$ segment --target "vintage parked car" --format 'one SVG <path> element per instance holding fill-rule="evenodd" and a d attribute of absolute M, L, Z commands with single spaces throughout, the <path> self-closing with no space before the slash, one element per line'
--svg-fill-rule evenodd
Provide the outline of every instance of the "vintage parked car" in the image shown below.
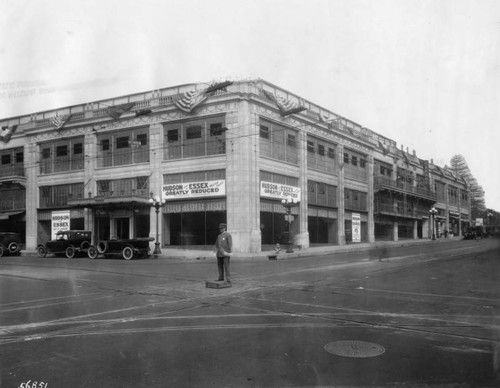
<path fill-rule="evenodd" d="M 95 246 L 90 246 L 87 251 L 88 258 L 95 259 L 100 255 L 104 255 L 106 257 L 120 255 L 123 259 L 128 260 L 135 258 L 149 256 L 150 250 L 149 243 L 155 239 L 153 238 L 136 238 L 132 239 L 125 239 L 101 241 Z"/>
<path fill-rule="evenodd" d="M 0 257 L 8 255 L 13 255 L 17 256 L 20 255 L 21 249 L 21 238 L 19 233 L 7 232 L 0 232 Z"/>
<path fill-rule="evenodd" d="M 69 259 L 81 254 L 86 254 L 88 249 L 90 246 L 92 233 L 91 231 L 75 230 L 58 231 L 55 240 L 48 241 L 44 244 L 40 244 L 37 249 L 39 257 L 46 257 L 46 255 L 52 253 L 56 255 L 64 255 Z"/>

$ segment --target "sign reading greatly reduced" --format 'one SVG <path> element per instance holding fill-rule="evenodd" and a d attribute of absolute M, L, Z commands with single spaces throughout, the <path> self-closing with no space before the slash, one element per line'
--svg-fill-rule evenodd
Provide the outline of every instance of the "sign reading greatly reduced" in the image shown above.
<path fill-rule="evenodd" d="M 169 200 L 204 197 L 223 196 L 225 195 L 225 180 L 215 180 L 211 181 L 207 181 L 184 183 L 162 185 L 162 199 Z"/>
<path fill-rule="evenodd" d="M 261 181 L 260 194 L 261 197 L 266 197 L 270 198 L 279 199 L 291 198 L 300 203 L 301 189 L 298 187 L 275 183 L 263 181 Z"/>

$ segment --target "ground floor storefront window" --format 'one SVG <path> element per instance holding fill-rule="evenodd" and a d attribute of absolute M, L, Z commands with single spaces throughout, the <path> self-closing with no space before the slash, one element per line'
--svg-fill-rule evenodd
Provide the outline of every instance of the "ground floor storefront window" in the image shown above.
<path fill-rule="evenodd" d="M 291 215 L 293 220 L 290 224 L 286 219 L 286 212 L 281 202 L 261 200 L 261 208 L 260 217 L 261 231 L 262 245 L 273 245 L 277 243 L 286 244 L 289 242 L 289 235 L 290 233 L 293 241 L 293 237 L 297 232 L 298 224 L 298 206 L 291 209 Z"/>
<path fill-rule="evenodd" d="M 413 238 L 414 228 L 414 221 L 412 220 L 398 220 L 398 238 L 404 239 Z"/>
<path fill-rule="evenodd" d="M 52 213 L 51 211 L 40 211 L 38 214 L 37 242 L 37 243 L 41 244 L 52 239 L 53 232 Z M 82 209 L 76 209 L 74 210 L 68 210 L 70 222 L 69 223 L 69 230 L 84 230 L 84 224 L 85 226 L 83 211 Z"/>
<path fill-rule="evenodd" d="M 360 221 L 360 242 L 368 242 L 368 230 L 367 213 L 355 213 L 346 211 L 345 214 L 344 226 L 345 230 L 345 237 L 346 243 L 355 243 L 353 240 L 353 222 L 352 220 L 353 214 L 358 214 Z"/>
<path fill-rule="evenodd" d="M 393 240 L 394 226 L 392 218 L 376 215 L 374 221 L 374 233 L 375 241 L 389 241 Z"/>
<path fill-rule="evenodd" d="M 166 240 L 165 245 L 183 246 L 198 245 L 206 246 L 215 244 L 216 239 L 219 232 L 218 223 L 226 223 L 227 217 L 225 199 L 218 201 L 204 201 L 167 203 L 165 207 L 164 214 L 162 218 L 166 228 Z"/>
<path fill-rule="evenodd" d="M 334 209 L 330 209 L 308 208 L 308 231 L 310 244 L 325 244 L 334 245 L 338 244 L 338 230 L 337 211 Z"/>

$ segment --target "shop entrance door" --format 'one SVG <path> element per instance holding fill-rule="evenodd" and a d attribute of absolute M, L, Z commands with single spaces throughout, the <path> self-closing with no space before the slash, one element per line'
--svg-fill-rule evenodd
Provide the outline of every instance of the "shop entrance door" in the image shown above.
<path fill-rule="evenodd" d="M 116 231 L 117 239 L 128 239 L 131 237 L 129 236 L 130 230 L 130 224 L 128 216 L 127 218 L 115 218 L 116 226 Z"/>
<path fill-rule="evenodd" d="M 99 217 L 101 218 L 97 218 L 97 239 L 96 244 L 100 241 L 105 241 L 110 239 L 110 221 L 109 217 Z"/>

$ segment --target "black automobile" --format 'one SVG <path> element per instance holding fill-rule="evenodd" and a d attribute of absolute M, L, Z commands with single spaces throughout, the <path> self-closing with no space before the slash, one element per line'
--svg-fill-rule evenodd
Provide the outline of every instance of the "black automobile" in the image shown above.
<path fill-rule="evenodd" d="M 19 256 L 21 252 L 21 239 L 20 234 L 11 232 L 0 232 L 0 257 L 10 255 L 15 256 Z"/>
<path fill-rule="evenodd" d="M 40 244 L 37 249 L 39 257 L 46 257 L 47 254 L 64 255 L 68 258 L 72 258 L 79 255 L 86 254 L 89 247 L 90 248 L 92 232 L 80 230 L 68 230 L 57 232 L 55 240 L 48 241 L 44 244 Z"/>
<path fill-rule="evenodd" d="M 100 255 L 107 257 L 116 256 L 121 256 L 123 259 L 128 260 L 135 258 L 149 256 L 150 250 L 149 243 L 155 239 L 153 238 L 136 238 L 132 239 L 110 240 L 105 241 L 101 241 L 95 246 L 90 246 L 87 251 L 88 258 L 95 259 Z"/>

